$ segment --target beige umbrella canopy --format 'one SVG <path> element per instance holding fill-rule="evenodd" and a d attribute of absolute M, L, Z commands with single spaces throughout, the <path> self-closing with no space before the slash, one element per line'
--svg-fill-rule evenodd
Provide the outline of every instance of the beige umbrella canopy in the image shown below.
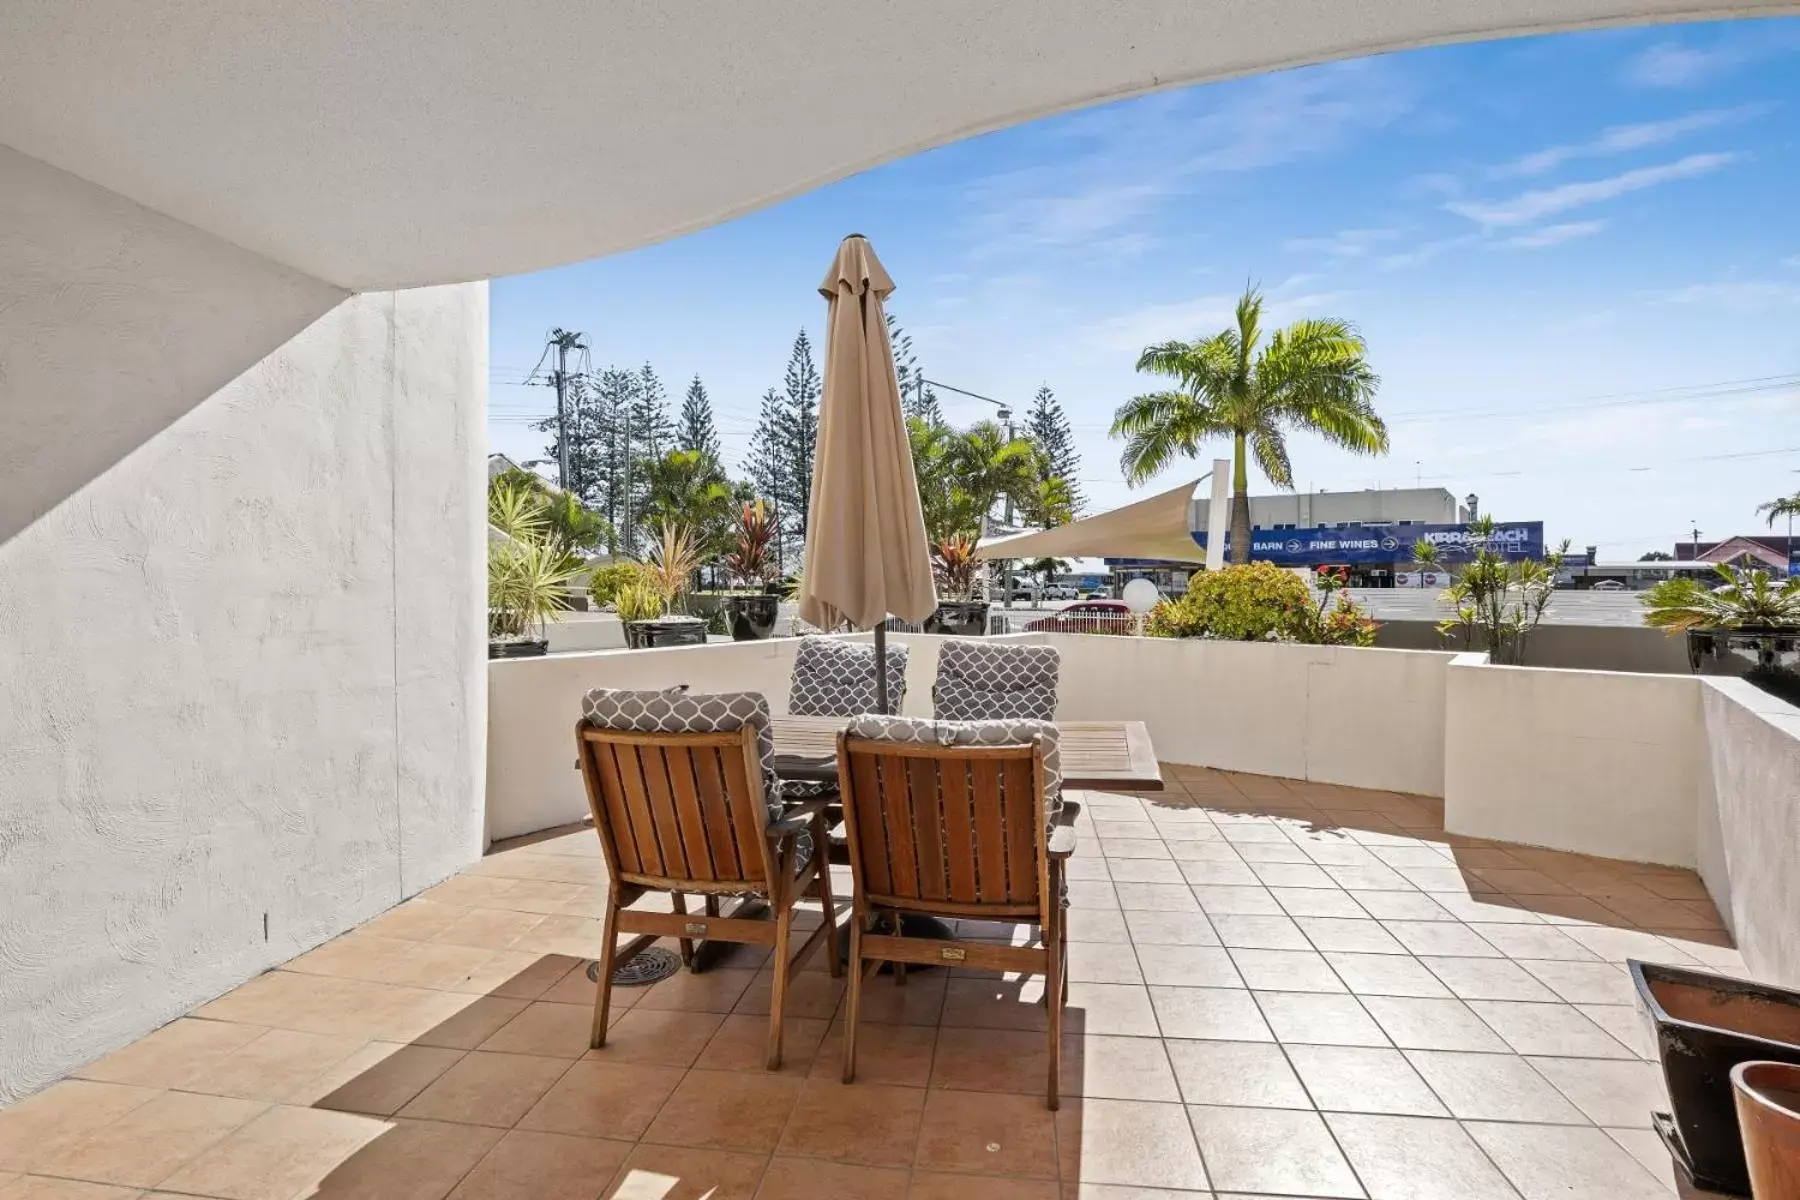
<path fill-rule="evenodd" d="M 882 304 L 895 287 L 866 239 L 856 233 L 844 239 L 820 288 L 829 305 L 823 393 L 813 474 L 799 611 L 804 620 L 828 629 L 846 620 L 860 629 L 877 628 L 889 614 L 911 621 L 923 621 L 937 605 L 918 490 Z"/>

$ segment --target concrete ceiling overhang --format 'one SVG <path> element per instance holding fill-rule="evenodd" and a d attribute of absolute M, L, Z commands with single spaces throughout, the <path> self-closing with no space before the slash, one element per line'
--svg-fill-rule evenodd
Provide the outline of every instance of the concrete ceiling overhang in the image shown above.
<path fill-rule="evenodd" d="M 348 289 L 451 282 L 541 268 L 644 245 L 718 222 L 902 155 L 1056 111 L 1161 88 L 1427 44 L 1597 26 L 1797 11 L 1793 0 L 917 0 L 763 0 L 753 3 L 643 0 L 14 0 L 0 7 L 0 142 L 265 257 Z"/>

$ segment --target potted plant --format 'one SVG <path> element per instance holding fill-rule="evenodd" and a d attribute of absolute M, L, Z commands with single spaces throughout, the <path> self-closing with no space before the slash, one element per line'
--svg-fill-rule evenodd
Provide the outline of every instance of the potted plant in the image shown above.
<path fill-rule="evenodd" d="M 989 604 L 974 598 L 973 593 L 979 566 L 975 553 L 977 539 L 974 534 L 953 534 L 939 542 L 933 551 L 934 568 L 939 590 L 939 605 L 925 623 L 926 633 L 966 636 L 981 636 L 986 634 Z"/>
<path fill-rule="evenodd" d="M 1740 676 L 1789 701 L 1800 703 L 1800 576 L 1778 582 L 1765 570 L 1717 564 L 1714 569 L 1721 582 L 1709 589 L 1690 577 L 1664 580 L 1644 593 L 1645 623 L 1686 635 L 1690 668 L 1697 674 Z"/>
<path fill-rule="evenodd" d="M 619 618 L 623 625 L 627 648 L 639 649 L 651 645 L 648 627 L 663 615 L 664 605 L 661 595 L 646 582 L 639 580 L 625 584 L 616 591 L 614 601 Z"/>
<path fill-rule="evenodd" d="M 641 581 L 636 588 L 621 589 L 617 602 L 621 620 L 625 624 L 628 647 L 641 648 L 705 643 L 706 622 L 682 611 L 689 583 L 700 564 L 700 549 L 687 525 L 664 521 L 647 560 L 640 564 Z"/>
<path fill-rule="evenodd" d="M 488 512 L 491 535 L 488 554 L 489 653 L 492 658 L 539 656 L 547 653 L 546 623 L 570 608 L 569 584 L 584 567 L 581 558 L 553 537 L 541 492 L 516 479 L 502 478 L 490 486 Z"/>
<path fill-rule="evenodd" d="M 743 588 L 758 588 L 766 584 L 773 574 L 769 554 L 774 532 L 762 500 L 744 503 L 736 521 L 736 544 L 725 556 L 725 565 L 735 581 Z M 771 636 L 777 620 L 780 598 L 765 591 L 746 595 L 732 595 L 725 604 L 731 635 L 734 641 L 762 640 Z"/>

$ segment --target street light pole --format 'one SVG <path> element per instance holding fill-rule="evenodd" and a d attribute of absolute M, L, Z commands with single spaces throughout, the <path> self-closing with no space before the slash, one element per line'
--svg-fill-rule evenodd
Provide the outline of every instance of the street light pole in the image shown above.
<path fill-rule="evenodd" d="M 996 417 L 1005 424 L 1008 441 L 1016 440 L 1017 436 L 1013 420 L 1013 411 L 1008 404 L 989 397 L 937 381 L 927 380 L 920 373 L 917 377 L 918 394 L 922 397 L 926 385 L 992 404 L 997 410 Z M 1003 596 L 1003 607 L 1012 608 L 1012 578 L 1011 559 L 1001 560 Z M 1004 521 L 1010 529 L 1014 517 L 1013 498 L 1009 493 L 1005 498 Z"/>

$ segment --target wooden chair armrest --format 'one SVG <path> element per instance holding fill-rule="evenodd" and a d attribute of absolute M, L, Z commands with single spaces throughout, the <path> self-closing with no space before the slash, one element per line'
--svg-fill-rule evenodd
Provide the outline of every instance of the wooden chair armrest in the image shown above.
<path fill-rule="evenodd" d="M 799 802 L 786 806 L 781 818 L 770 822 L 766 828 L 767 836 L 779 838 L 806 831 L 810 828 L 813 819 L 823 814 L 828 800 L 821 797 Z"/>
<path fill-rule="evenodd" d="M 1048 853 L 1053 858 L 1064 859 L 1073 854 L 1076 849 L 1077 841 L 1076 831 L 1071 826 L 1059 823 L 1051 827 L 1048 843 Z"/>
<path fill-rule="evenodd" d="M 1056 825 L 1073 825 L 1080 817 L 1082 810 L 1081 801 L 1069 798 L 1065 793 L 1062 804 L 1052 823 Z"/>

